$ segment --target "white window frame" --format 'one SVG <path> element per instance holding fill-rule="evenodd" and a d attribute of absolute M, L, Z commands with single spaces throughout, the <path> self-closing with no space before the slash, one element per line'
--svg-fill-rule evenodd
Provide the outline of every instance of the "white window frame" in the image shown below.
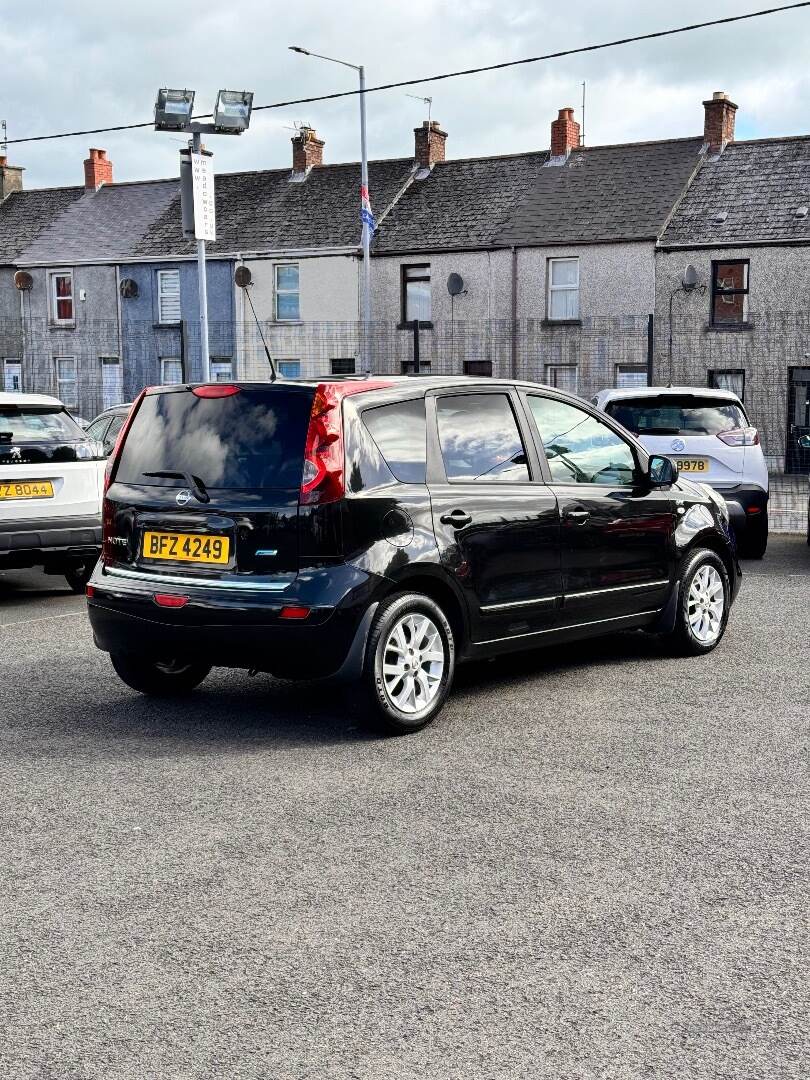
<path fill-rule="evenodd" d="M 50 321 L 52 325 L 67 327 L 75 326 L 76 303 L 73 270 L 69 268 L 48 270 L 48 290 L 50 310 Z M 58 317 L 58 301 L 68 299 L 68 297 L 57 297 L 56 290 L 56 278 L 70 278 L 70 287 L 71 317 L 64 319 Z"/>
<path fill-rule="evenodd" d="M 2 385 L 5 392 L 20 392 L 22 389 L 22 363 L 19 358 L 8 357 L 3 359 L 3 381 Z M 19 384 L 16 389 L 10 384 L 14 378 L 18 378 Z"/>
<path fill-rule="evenodd" d="M 647 387 L 649 384 L 649 374 L 647 365 L 643 364 L 636 364 L 624 363 L 615 365 L 614 374 L 614 386 L 617 388 L 636 388 Z M 643 381 L 639 381 L 621 382 L 621 376 L 624 375 L 639 375 L 643 376 Z"/>
<path fill-rule="evenodd" d="M 563 257 L 548 257 L 547 264 L 546 311 L 547 322 L 561 322 L 578 321 L 580 317 L 580 263 L 579 256 L 567 256 Z M 559 292 L 576 293 L 576 307 L 575 314 L 562 317 L 552 315 L 552 298 L 554 294 Z M 576 285 L 552 285 L 553 266 L 562 263 L 574 263 L 576 267 Z"/>
<path fill-rule="evenodd" d="M 56 388 L 56 397 L 70 410 L 78 408 L 79 389 L 78 384 L 78 367 L 76 355 L 55 355 L 54 360 L 54 373 Z M 67 379 L 60 377 L 60 365 L 64 362 L 71 362 L 73 369 L 73 377 Z M 72 396 L 64 393 L 62 387 L 67 384 L 73 388 Z"/>
<path fill-rule="evenodd" d="M 276 322 L 291 323 L 301 323 L 300 291 L 300 264 L 296 262 L 282 263 L 274 264 L 274 318 Z M 298 315 L 294 318 L 287 318 L 279 316 L 278 303 L 279 294 L 284 295 L 295 295 L 298 299 Z M 284 288 L 279 288 L 279 270 L 283 269 L 293 267 L 298 271 L 298 288 L 294 289 Z"/>
<path fill-rule="evenodd" d="M 547 363 L 545 366 L 544 379 L 545 384 L 568 393 L 578 394 L 578 386 L 579 366 L 576 364 L 558 363 Z M 573 373 L 573 387 L 567 385 L 563 385 L 558 382 L 558 372 Z"/>
<path fill-rule="evenodd" d="M 166 356 L 160 358 L 160 373 L 161 385 L 180 385 L 183 381 L 183 373 L 182 358 L 178 356 Z M 180 379 L 175 382 L 167 380 L 166 375 L 166 365 L 170 363 L 180 365 Z"/>
<path fill-rule="evenodd" d="M 302 373 L 302 367 L 301 360 L 297 358 L 274 358 L 279 375 L 285 378 L 300 378 Z M 286 374 L 282 369 L 282 365 L 287 364 L 298 364 L 298 373 L 294 375 Z"/>
<path fill-rule="evenodd" d="M 181 324 L 182 319 L 180 277 L 180 272 L 178 268 L 165 268 L 157 271 L 157 307 L 158 325 L 172 326 Z M 167 298 L 177 304 L 177 318 L 164 318 L 164 281 L 169 279 L 177 282 L 176 297 Z"/>
<path fill-rule="evenodd" d="M 426 282 L 428 287 L 427 296 L 429 310 L 427 319 L 418 319 L 420 323 L 432 323 L 432 267 L 430 263 L 421 263 L 417 264 L 401 264 L 402 321 L 407 327 L 415 320 L 410 318 L 408 285 L 412 283 L 417 284 Z"/>
<path fill-rule="evenodd" d="M 120 357 L 108 355 L 100 357 L 103 410 L 122 404 L 124 399 L 123 392 L 123 370 Z M 117 400 L 112 400 L 108 398 L 108 388 L 105 382 L 104 374 L 107 367 L 117 367 L 116 378 Z"/>
<path fill-rule="evenodd" d="M 212 382 L 230 382 L 233 378 L 233 363 L 231 358 L 227 357 L 213 357 L 210 362 L 210 370 Z"/>

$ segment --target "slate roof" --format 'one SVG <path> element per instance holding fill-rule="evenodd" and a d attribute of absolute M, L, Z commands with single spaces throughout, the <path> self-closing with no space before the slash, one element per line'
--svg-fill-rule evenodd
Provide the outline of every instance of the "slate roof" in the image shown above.
<path fill-rule="evenodd" d="M 541 170 L 533 184 L 526 190 L 501 235 L 502 242 L 520 245 L 544 245 L 560 243 L 585 243 L 656 238 L 697 164 L 703 140 L 699 137 L 583 148 L 571 152 L 564 165 L 551 165 Z"/>
<path fill-rule="evenodd" d="M 798 219 L 794 213 L 799 206 L 810 206 L 810 136 L 756 140 L 729 144 L 718 158 L 706 160 L 690 189 L 679 205 L 661 239 L 661 246 L 702 244 L 715 246 L 756 241 L 777 242 L 788 240 L 810 241 L 810 214 Z M 727 214 L 723 222 L 717 220 L 718 214 Z"/>
<path fill-rule="evenodd" d="M 37 238 L 43 230 L 84 193 L 84 187 L 69 187 L 13 192 L 0 204 L 0 265 L 13 263 L 21 250 Z"/>
<path fill-rule="evenodd" d="M 82 197 L 72 200 L 60 214 L 29 243 L 19 251 L 17 261 L 22 264 L 49 263 L 96 262 L 100 263 L 122 261 L 128 258 L 155 217 L 177 194 L 180 185 L 177 179 L 105 185 L 94 191 L 79 189 Z"/>

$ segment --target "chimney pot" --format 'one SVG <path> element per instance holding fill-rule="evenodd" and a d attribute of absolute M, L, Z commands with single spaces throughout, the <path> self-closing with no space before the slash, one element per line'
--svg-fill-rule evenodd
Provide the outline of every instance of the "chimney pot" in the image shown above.
<path fill-rule="evenodd" d="M 89 148 L 89 156 L 84 162 L 85 186 L 86 190 L 95 191 L 102 185 L 113 183 L 113 164 L 107 157 L 106 150 L 97 148 Z"/>
<path fill-rule="evenodd" d="M 319 139 L 315 130 L 304 126 L 291 140 L 293 148 L 293 174 L 305 174 L 314 166 L 319 166 L 323 164 L 323 149 L 325 144 L 324 140 Z"/>
<path fill-rule="evenodd" d="M 571 106 L 559 109 L 558 118 L 551 125 L 551 154 L 552 158 L 566 157 L 570 150 L 580 147 L 580 124 L 574 120 L 574 110 Z"/>
<path fill-rule="evenodd" d="M 422 169 L 426 168 L 431 169 L 435 163 L 445 161 L 446 157 L 445 145 L 448 133 L 441 129 L 438 121 L 423 121 L 422 125 L 414 129 L 415 143 L 415 151 L 414 156 L 418 168 Z"/>
<path fill-rule="evenodd" d="M 728 143 L 734 141 L 735 116 L 738 106 L 732 102 L 724 91 L 714 91 L 711 99 L 703 101 L 704 109 L 704 142 L 708 148 L 709 153 L 720 154 Z"/>

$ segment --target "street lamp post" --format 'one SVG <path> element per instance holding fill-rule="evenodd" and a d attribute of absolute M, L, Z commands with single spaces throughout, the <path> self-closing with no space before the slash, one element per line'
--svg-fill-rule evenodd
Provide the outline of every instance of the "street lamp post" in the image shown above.
<path fill-rule="evenodd" d="M 300 54 L 329 61 L 356 70 L 359 78 L 361 161 L 361 183 L 360 188 L 361 202 L 361 244 L 363 256 L 363 285 L 361 303 L 363 331 L 363 349 L 365 370 L 370 370 L 371 281 L 370 245 L 374 224 L 368 187 L 368 165 L 366 127 L 365 81 L 365 70 L 363 65 L 359 65 L 312 52 L 299 46 L 290 46 L 289 49 Z"/>

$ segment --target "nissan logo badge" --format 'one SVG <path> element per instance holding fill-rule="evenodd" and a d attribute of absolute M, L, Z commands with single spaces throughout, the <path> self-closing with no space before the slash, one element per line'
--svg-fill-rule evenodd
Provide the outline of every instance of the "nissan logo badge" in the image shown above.
<path fill-rule="evenodd" d="M 176 496 L 176 502 L 179 506 L 183 506 L 187 504 L 191 497 L 191 492 L 187 489 L 181 489 Z"/>

